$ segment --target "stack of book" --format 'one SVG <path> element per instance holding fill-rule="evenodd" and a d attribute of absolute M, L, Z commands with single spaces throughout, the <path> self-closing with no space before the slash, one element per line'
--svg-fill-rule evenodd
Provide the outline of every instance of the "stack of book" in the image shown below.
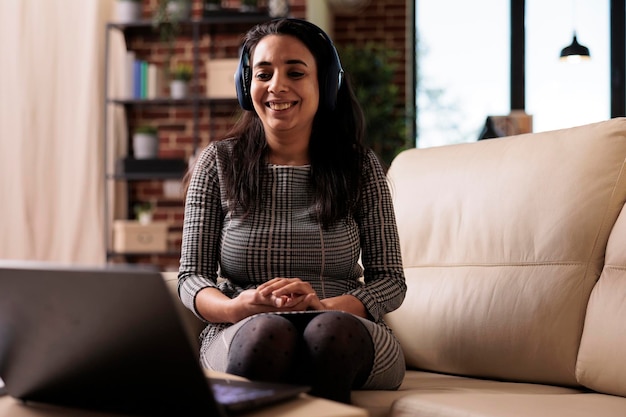
<path fill-rule="evenodd" d="M 145 61 L 137 58 L 134 51 L 127 51 L 125 56 L 122 81 L 123 85 L 123 98 L 130 99 L 153 99 L 163 96 L 163 68 L 156 64 Z"/>

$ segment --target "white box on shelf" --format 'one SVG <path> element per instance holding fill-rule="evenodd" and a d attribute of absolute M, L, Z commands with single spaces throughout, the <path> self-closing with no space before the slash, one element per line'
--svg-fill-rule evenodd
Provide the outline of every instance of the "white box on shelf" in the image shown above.
<path fill-rule="evenodd" d="M 115 252 L 122 253 L 142 253 L 167 252 L 167 237 L 169 225 L 167 222 L 156 221 L 146 224 L 141 224 L 137 221 L 127 220 L 115 220 L 113 224 L 113 248 Z"/>
<path fill-rule="evenodd" d="M 236 89 L 234 79 L 234 75 L 236 71 L 239 61 L 238 59 L 214 59 L 206 62 L 207 84 L 207 97 L 212 98 L 236 98 Z"/>

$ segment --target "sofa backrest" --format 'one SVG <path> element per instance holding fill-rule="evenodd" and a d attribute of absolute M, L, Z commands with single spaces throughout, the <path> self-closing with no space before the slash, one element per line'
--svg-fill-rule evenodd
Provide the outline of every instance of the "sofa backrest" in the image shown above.
<path fill-rule="evenodd" d="M 393 161 L 388 174 L 393 196 L 408 287 L 407 297 L 400 308 L 386 317 L 403 346 L 408 366 L 440 372 L 480 377 L 577 386 L 575 368 L 588 300 L 603 268 L 607 241 L 626 198 L 624 163 L 626 156 L 626 118 L 568 129 L 426 149 L 414 149 L 403 152 Z"/>

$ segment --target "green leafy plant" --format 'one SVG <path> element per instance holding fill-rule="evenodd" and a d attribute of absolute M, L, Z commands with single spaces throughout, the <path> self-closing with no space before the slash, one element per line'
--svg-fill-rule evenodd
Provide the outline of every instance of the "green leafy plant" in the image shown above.
<path fill-rule="evenodd" d="M 150 201 L 141 202 L 137 203 L 133 206 L 133 210 L 135 214 L 135 218 L 142 224 L 149 224 L 152 220 L 153 215 L 156 208 L 156 204 Z"/>
<path fill-rule="evenodd" d="M 167 53 L 164 62 L 164 68 L 169 69 L 172 56 L 174 51 L 175 41 L 181 30 L 181 20 L 185 17 L 179 13 L 171 13 L 171 4 L 178 4 L 178 10 L 185 10 L 191 6 L 190 0 L 158 0 L 157 6 L 152 18 L 152 25 L 154 29 L 158 31 L 161 42 L 166 46 Z"/>
<path fill-rule="evenodd" d="M 134 133 L 140 133 L 156 135 L 158 132 L 158 128 L 154 126 L 148 125 L 139 125 L 134 131 Z"/>
<path fill-rule="evenodd" d="M 188 64 L 180 63 L 174 67 L 171 71 L 171 78 L 175 80 L 181 80 L 187 82 L 191 80 L 193 74 L 193 70 L 192 66 Z"/>
<path fill-rule="evenodd" d="M 254 12 L 258 10 L 258 1 L 256 0 L 241 0 L 241 2 L 240 11 L 245 12 Z"/>
<path fill-rule="evenodd" d="M 136 203 L 133 208 L 134 210 L 135 215 L 138 216 L 143 213 L 153 213 L 155 209 L 155 205 L 153 202 L 147 201 L 145 202 Z"/>
<path fill-rule="evenodd" d="M 366 118 L 367 132 L 366 142 L 372 148 L 385 164 L 389 165 L 395 156 L 407 147 L 406 129 L 403 110 L 398 101 L 399 88 L 394 82 L 396 70 L 393 60 L 397 54 L 382 44 L 370 42 L 364 45 L 349 45 L 339 49 L 342 65 L 353 85 L 357 99 L 360 103 Z"/>

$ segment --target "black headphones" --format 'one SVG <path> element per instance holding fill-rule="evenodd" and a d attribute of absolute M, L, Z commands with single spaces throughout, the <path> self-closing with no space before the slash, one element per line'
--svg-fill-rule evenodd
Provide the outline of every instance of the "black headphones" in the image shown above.
<path fill-rule="evenodd" d="M 339 57 L 338 53 L 330 37 L 319 27 L 305 20 L 289 18 L 284 20 L 298 24 L 310 31 L 315 35 L 321 37 L 325 42 L 330 52 L 330 61 L 328 70 L 325 80 L 320 80 L 320 90 L 324 89 L 326 102 L 324 103 L 329 110 L 335 109 L 337 94 L 341 86 L 344 72 Z M 252 72 L 250 64 L 250 48 L 244 43 L 241 49 L 239 64 L 235 74 L 235 84 L 239 103 L 242 109 L 249 111 L 253 111 L 253 106 L 250 91 Z"/>

